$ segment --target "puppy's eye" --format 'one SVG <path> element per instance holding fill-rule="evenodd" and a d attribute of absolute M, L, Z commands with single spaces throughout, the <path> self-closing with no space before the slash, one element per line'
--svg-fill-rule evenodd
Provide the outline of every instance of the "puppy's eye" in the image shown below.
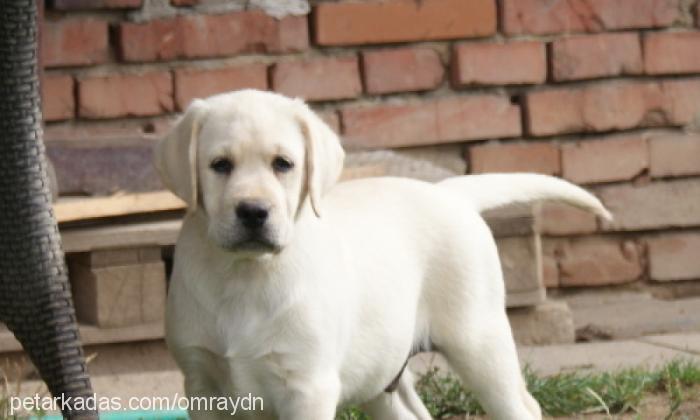
<path fill-rule="evenodd" d="M 215 173 L 227 175 L 231 173 L 233 169 L 233 164 L 231 160 L 224 158 L 217 158 L 211 162 L 210 167 Z"/>
<path fill-rule="evenodd" d="M 294 167 L 294 163 L 288 159 L 280 156 L 278 156 L 273 160 L 272 165 L 273 169 L 277 172 L 281 172 L 282 173 L 290 171 Z"/>

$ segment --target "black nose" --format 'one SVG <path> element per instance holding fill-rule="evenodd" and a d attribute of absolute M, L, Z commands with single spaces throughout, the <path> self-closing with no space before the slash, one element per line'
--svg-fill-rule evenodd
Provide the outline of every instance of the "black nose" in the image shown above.
<path fill-rule="evenodd" d="M 256 229 L 262 227 L 267 219 L 269 214 L 268 208 L 263 204 L 258 202 L 244 201 L 237 205 L 235 212 L 237 217 L 246 228 Z"/>

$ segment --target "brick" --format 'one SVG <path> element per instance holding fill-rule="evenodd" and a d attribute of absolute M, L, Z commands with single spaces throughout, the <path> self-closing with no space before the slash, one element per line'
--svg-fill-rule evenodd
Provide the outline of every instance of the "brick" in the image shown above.
<path fill-rule="evenodd" d="M 649 167 L 649 160 L 646 141 L 641 135 L 632 135 L 630 136 L 618 136 L 595 140 L 586 140 L 562 146 L 562 171 L 563 177 L 573 182 L 581 184 L 630 180 L 644 172 Z"/>
<path fill-rule="evenodd" d="M 365 86 L 368 93 L 375 94 L 408 91 L 418 91 L 434 89 L 441 84 L 444 74 L 444 69 L 437 51 L 430 48 L 401 48 L 388 50 L 370 50 L 362 53 L 362 63 Z"/>
<path fill-rule="evenodd" d="M 643 38 L 644 46 L 644 68 L 647 74 L 670 74 L 693 73 L 700 72 L 700 38 L 700 32 L 658 32 L 645 34 Z"/>
<path fill-rule="evenodd" d="M 650 171 L 651 177 L 679 176 L 688 175 L 696 175 L 700 174 L 700 134 L 660 134 L 649 137 Z"/>
<path fill-rule="evenodd" d="M 279 53 L 300 51 L 308 48 L 308 32 L 305 16 L 289 16 L 278 20 L 259 11 L 245 11 L 215 15 L 184 15 L 173 18 L 162 19 L 139 23 L 124 22 L 119 25 L 118 37 L 121 57 L 127 61 L 147 61 L 226 56 L 244 53 Z"/>
<path fill-rule="evenodd" d="M 618 81 L 598 83 L 578 88 L 560 88 L 530 92 L 526 97 L 528 132 L 536 136 L 578 132 L 596 132 L 628 129 L 636 127 L 667 125 L 681 126 L 690 122 L 697 117 L 700 107 L 697 97 L 700 93 L 700 79 L 687 79 L 658 82 L 622 82 Z"/>
<path fill-rule="evenodd" d="M 119 48 L 121 59 L 128 61 L 140 61 L 171 60 L 183 56 L 182 45 L 182 35 L 176 19 L 161 19 L 140 23 L 124 22 L 120 23 L 118 31 Z"/>
<path fill-rule="evenodd" d="M 431 103 L 389 105 L 383 105 L 368 107 L 354 107 L 341 110 L 341 125 L 343 129 L 343 145 L 352 148 L 375 148 L 429 144 L 436 143 L 438 138 L 435 106 Z"/>
<path fill-rule="evenodd" d="M 436 101 L 438 139 L 444 141 L 476 140 L 493 138 L 516 137 L 522 134 L 521 126 L 520 107 L 514 104 L 507 97 L 492 95 L 471 95 L 444 98 Z"/>
<path fill-rule="evenodd" d="M 638 186 L 628 185 L 620 185 L 597 188 L 597 194 L 614 216 L 613 224 L 604 224 L 604 229 L 621 230 L 637 230 L 654 229 L 700 225 L 700 194 L 700 178 L 692 178 L 660 182 L 653 182 L 647 185 Z"/>
<path fill-rule="evenodd" d="M 144 116 L 155 115 L 173 111 L 174 107 L 172 91 L 172 78 L 170 72 L 152 72 L 140 74 L 119 74 L 103 76 L 91 76 L 78 80 L 79 116 L 87 118 L 109 118 L 129 116 Z"/>
<path fill-rule="evenodd" d="M 389 0 L 381 2 L 348 2 L 320 3 L 315 7 L 314 16 L 315 41 L 321 45 L 350 45 L 450 39 L 493 35 L 496 31 L 496 6 L 494 0 L 424 0 L 419 3 L 411 0 Z"/>
<path fill-rule="evenodd" d="M 661 85 L 664 93 L 664 97 L 665 101 L 663 110 L 664 116 L 669 123 L 675 125 L 684 125 L 696 121 L 700 121 L 700 101 L 697 100 L 700 96 L 700 79 L 695 78 L 693 79 L 685 79 L 669 80 L 663 81 Z"/>
<path fill-rule="evenodd" d="M 519 107 L 511 103 L 508 98 L 492 95 L 471 95 L 445 98 L 417 103 L 393 104 L 346 108 L 341 111 L 341 118 L 345 144 L 351 147 L 368 148 L 423 145 L 474 140 L 487 138 L 514 137 L 520 135 L 520 116 Z"/>
<path fill-rule="evenodd" d="M 90 65 L 102 63 L 107 61 L 109 52 L 108 39 L 108 26 L 107 21 L 89 18 L 57 20 L 45 20 L 42 30 L 42 63 L 45 67 L 74 66 Z"/>
<path fill-rule="evenodd" d="M 174 73 L 175 91 L 175 102 L 179 110 L 184 110 L 193 98 L 204 98 L 218 93 L 247 88 L 251 88 L 263 90 L 267 89 L 267 68 L 265 64 L 252 64 L 239 66 L 213 69 L 191 68 L 176 69 Z"/>
<path fill-rule="evenodd" d="M 573 240 L 558 249 L 559 257 L 560 283 L 561 287 L 574 287 L 612 285 L 627 283 L 639 279 L 643 272 L 643 264 L 640 250 L 634 242 L 603 238 L 586 238 L 578 240 Z"/>
<path fill-rule="evenodd" d="M 309 48 L 309 31 L 308 22 L 306 16 L 287 16 L 283 18 L 275 21 L 278 25 L 277 34 L 270 40 L 270 51 L 283 53 L 290 52 L 296 52 L 303 51 Z"/>
<path fill-rule="evenodd" d="M 548 143 L 516 143 L 512 144 L 489 144 L 473 146 L 469 148 L 470 169 L 472 173 L 497 172 L 535 172 L 553 175 L 560 173 L 560 162 L 559 151 L 556 145 Z"/>
<path fill-rule="evenodd" d="M 351 98 L 361 95 L 362 89 L 359 71 L 358 59 L 352 55 L 348 57 L 330 57 L 318 58 L 301 61 L 285 61 L 277 63 L 272 69 L 272 86 L 274 90 L 289 96 L 301 97 L 309 101 Z"/>
<path fill-rule="evenodd" d="M 552 74 L 554 79 L 560 81 L 623 75 L 637 75 L 643 72 L 642 52 L 639 37 L 636 33 L 608 33 L 606 34 L 571 36 L 554 40 L 551 45 Z"/>
<path fill-rule="evenodd" d="M 502 25 L 504 32 L 510 35 L 523 34 L 541 34 L 584 32 L 600 32 L 608 30 L 635 28 L 650 28 L 670 26 L 673 22 L 681 17 L 681 0 L 563 0 L 559 1 L 543 0 L 502 0 Z"/>
<path fill-rule="evenodd" d="M 700 233 L 696 232 L 686 232 L 682 233 L 670 233 L 652 237 L 647 240 L 649 263 L 649 270 L 651 279 L 659 281 L 666 281 L 700 279 L 700 258 L 698 258 L 698 252 L 700 249 Z"/>
<path fill-rule="evenodd" d="M 452 71 L 452 79 L 453 85 L 458 86 L 473 84 L 528 84 L 541 83 L 546 80 L 547 67 L 545 47 L 544 43 L 537 41 L 528 41 L 526 42 L 491 43 L 463 43 L 455 45 L 453 52 Z"/>
<path fill-rule="evenodd" d="M 139 8 L 142 6 L 143 0 L 53 0 L 53 8 L 60 10 L 100 9 L 111 9 L 134 8 Z"/>
<path fill-rule="evenodd" d="M 278 20 L 260 11 L 248 11 L 221 15 L 193 15 L 181 18 L 179 27 L 182 27 L 184 56 L 189 58 L 219 56 L 251 52 L 271 53 L 299 51 L 308 48 L 308 34 L 305 16 L 291 16 Z"/>
<path fill-rule="evenodd" d="M 596 216 L 589 212 L 566 204 L 553 202 L 542 203 L 539 221 L 541 234 L 548 235 L 561 236 L 594 233 L 597 229 L 597 225 Z"/>
<path fill-rule="evenodd" d="M 529 132 L 533 135 L 547 135 L 576 132 L 594 132 L 626 129 L 655 122 L 652 118 L 658 116 L 651 111 L 660 109 L 663 105 L 664 99 L 659 85 L 655 83 L 629 83 L 614 82 L 610 83 L 591 85 L 581 88 L 562 88 L 529 93 L 526 98 Z"/>
<path fill-rule="evenodd" d="M 74 82 L 72 77 L 68 75 L 57 75 L 47 74 L 41 79 L 42 99 L 42 109 L 44 121 L 53 121 L 69 119 L 74 118 L 75 110 Z"/>

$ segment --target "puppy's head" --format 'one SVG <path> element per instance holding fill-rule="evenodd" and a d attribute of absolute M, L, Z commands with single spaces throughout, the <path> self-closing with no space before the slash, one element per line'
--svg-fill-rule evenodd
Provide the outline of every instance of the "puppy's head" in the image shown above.
<path fill-rule="evenodd" d="M 344 153 L 334 132 L 303 102 L 272 93 L 252 90 L 243 90 L 194 101 L 172 130 L 158 145 L 156 151 L 156 164 L 165 185 L 187 203 L 189 212 L 203 212 L 208 224 L 208 236 L 215 243 L 228 250 L 253 255 L 278 252 L 290 242 L 296 220 L 312 210 L 316 218 L 321 216 L 321 197 L 336 182 L 342 168 Z"/>

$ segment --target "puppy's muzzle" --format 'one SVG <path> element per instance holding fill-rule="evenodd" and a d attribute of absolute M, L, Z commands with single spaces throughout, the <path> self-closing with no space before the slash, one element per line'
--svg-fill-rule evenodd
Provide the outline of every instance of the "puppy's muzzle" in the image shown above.
<path fill-rule="evenodd" d="M 236 216 L 242 225 L 249 230 L 260 230 L 265 224 L 268 219 L 269 213 L 269 206 L 266 205 L 258 201 L 243 201 L 236 206 L 235 211 Z"/>

